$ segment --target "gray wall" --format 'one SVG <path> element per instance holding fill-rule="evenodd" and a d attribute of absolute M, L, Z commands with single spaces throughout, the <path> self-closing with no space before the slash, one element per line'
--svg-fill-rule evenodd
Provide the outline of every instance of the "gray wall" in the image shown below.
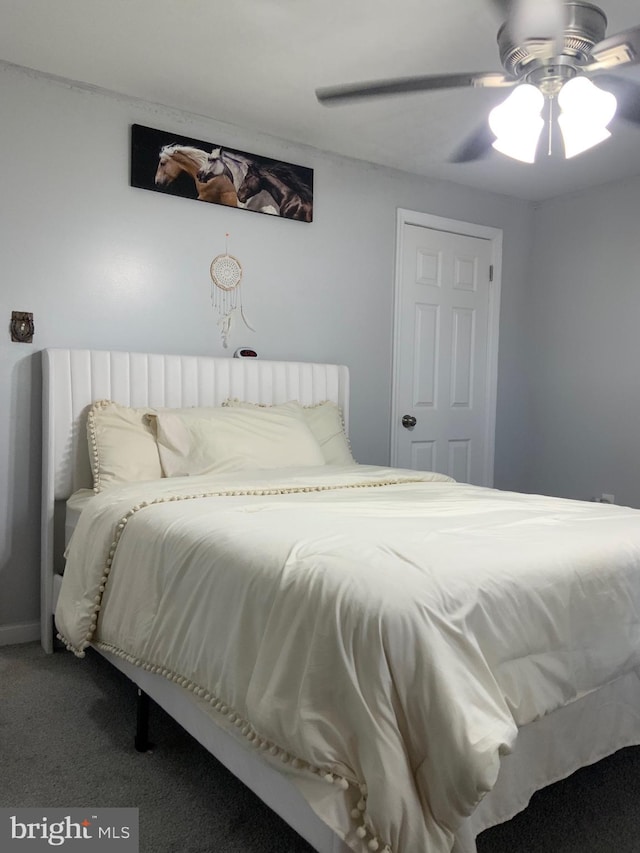
<path fill-rule="evenodd" d="M 0 314 L 6 327 L 0 338 L 0 395 L 4 402 L 0 422 L 0 642 L 31 636 L 39 616 L 40 378 L 39 349 L 55 346 L 227 355 L 239 344 L 254 346 L 264 358 L 333 361 L 349 365 L 352 379 L 351 438 L 358 462 L 387 464 L 389 456 L 392 306 L 396 209 L 402 207 L 504 229 L 504 242 L 495 485 L 514 489 L 524 485 L 528 425 L 527 394 L 521 376 L 524 365 L 525 285 L 533 210 L 527 203 L 357 162 L 198 117 L 57 81 L 0 64 L 0 136 L 3 225 L 0 235 L 2 274 Z M 129 187 L 129 126 L 134 122 L 315 168 L 314 223 L 306 224 L 162 195 Z M 230 232 L 230 251 L 244 263 L 243 295 L 246 314 L 258 332 L 233 332 L 229 351 L 223 350 L 210 303 L 209 263 L 225 247 L 225 232 Z M 33 345 L 11 343 L 7 329 L 12 310 L 34 312 L 36 333 Z"/>
<path fill-rule="evenodd" d="M 527 297 L 530 347 L 528 362 L 533 434 L 526 490 L 589 500 L 604 493 L 614 494 L 616 503 L 640 506 L 640 177 L 540 204 L 535 213 L 534 254 Z"/>

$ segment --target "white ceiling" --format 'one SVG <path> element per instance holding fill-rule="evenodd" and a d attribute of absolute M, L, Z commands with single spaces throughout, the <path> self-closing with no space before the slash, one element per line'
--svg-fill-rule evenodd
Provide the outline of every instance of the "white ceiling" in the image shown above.
<path fill-rule="evenodd" d="M 484 121 L 491 106 L 506 96 L 506 90 L 452 90 L 399 96 L 329 108 L 319 105 L 313 93 L 316 87 L 364 80 L 442 72 L 500 70 L 496 36 L 500 21 L 491 0 L 54 0 L 0 0 L 0 60 L 188 111 L 352 157 L 530 200 L 540 200 L 640 174 L 640 130 L 616 121 L 611 140 L 568 162 L 547 158 L 533 165 L 519 164 L 494 152 L 476 163 L 454 164 L 447 162 L 460 143 Z M 609 21 L 608 35 L 640 23 L 639 0 L 601 0 Z M 618 74 L 640 80 L 640 67 Z"/>

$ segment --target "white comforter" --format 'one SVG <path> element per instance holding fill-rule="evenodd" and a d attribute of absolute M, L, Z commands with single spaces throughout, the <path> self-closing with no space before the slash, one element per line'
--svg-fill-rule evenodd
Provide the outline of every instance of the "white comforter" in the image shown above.
<path fill-rule="evenodd" d="M 176 680 L 206 703 L 214 720 L 228 726 L 290 774 L 318 812 L 355 850 L 388 849 L 398 853 L 444 853 L 452 848 L 456 828 L 497 780 L 500 754 L 510 750 L 520 726 L 616 678 L 640 663 L 640 512 L 620 507 L 503 492 L 454 483 L 437 475 L 362 466 L 176 479 L 113 488 L 95 497 L 82 515 L 71 544 L 56 619 L 60 634 L 77 653 L 92 642 Z"/>

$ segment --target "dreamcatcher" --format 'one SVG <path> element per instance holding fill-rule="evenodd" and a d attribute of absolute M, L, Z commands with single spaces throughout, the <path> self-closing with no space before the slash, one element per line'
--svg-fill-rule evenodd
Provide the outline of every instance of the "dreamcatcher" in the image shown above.
<path fill-rule="evenodd" d="M 246 318 L 242 304 L 240 287 L 242 278 L 242 267 L 238 259 L 228 253 L 228 240 L 229 234 L 226 234 L 225 253 L 217 256 L 213 259 L 210 268 L 210 274 L 212 282 L 212 304 L 219 317 L 218 323 L 220 327 L 223 346 L 227 348 L 233 317 L 238 314 L 249 330 L 255 331 Z"/>

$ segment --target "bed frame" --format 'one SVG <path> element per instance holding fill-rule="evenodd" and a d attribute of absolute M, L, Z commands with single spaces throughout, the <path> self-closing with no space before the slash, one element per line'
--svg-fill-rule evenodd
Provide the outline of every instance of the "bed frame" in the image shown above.
<path fill-rule="evenodd" d="M 41 641 L 46 652 L 53 652 L 53 617 L 63 564 L 65 502 L 76 489 L 92 487 L 86 439 L 86 412 L 95 399 L 112 399 L 124 405 L 177 407 L 220 405 L 228 396 L 258 403 L 277 403 L 295 399 L 306 405 L 330 399 L 341 406 L 347 430 L 349 415 L 349 375 L 346 367 L 336 365 L 105 351 L 50 349 L 42 352 L 43 386 L 43 473 L 42 478 Z M 453 853 L 476 853 L 475 838 L 482 830 L 507 820 L 526 807 L 533 792 L 625 746 L 640 744 L 640 680 L 634 672 L 521 729 L 513 753 L 503 759 L 497 784 L 460 829 Z M 217 726 L 190 693 L 173 683 L 106 653 L 99 652 L 164 709 L 320 853 L 342 853 L 367 848 L 355 837 L 348 840 L 357 847 L 348 846 L 317 816 L 294 785 L 260 758 L 245 742 Z"/>

